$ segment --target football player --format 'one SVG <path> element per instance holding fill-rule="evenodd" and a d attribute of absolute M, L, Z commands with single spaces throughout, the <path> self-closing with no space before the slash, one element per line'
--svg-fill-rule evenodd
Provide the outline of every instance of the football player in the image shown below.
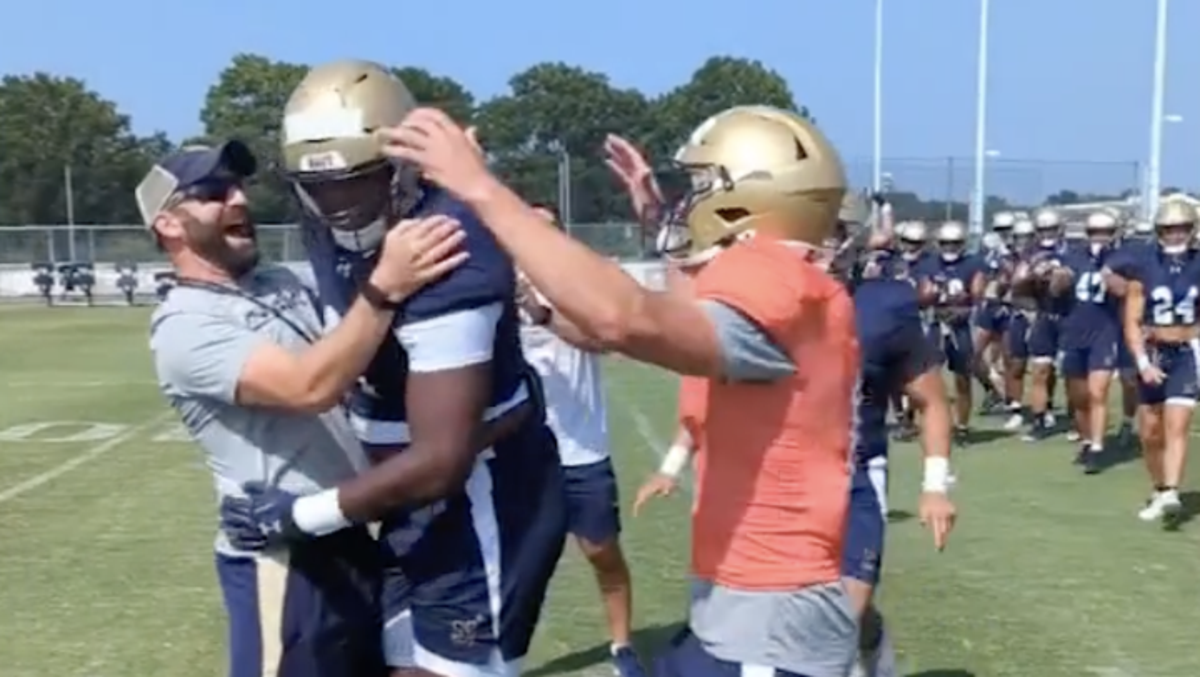
<path fill-rule="evenodd" d="M 1116 299 L 1107 291 L 1108 261 L 1113 251 L 1120 224 L 1116 216 L 1107 210 L 1089 214 L 1085 223 L 1086 247 L 1071 247 L 1064 253 L 1062 266 L 1051 272 L 1050 293 L 1065 301 L 1061 330 L 1062 356 L 1060 367 L 1066 383 L 1067 397 L 1073 404 L 1076 427 L 1084 437 L 1076 460 L 1088 474 L 1099 472 L 1107 421 L 1108 392 L 1115 371 L 1120 329 Z"/>
<path fill-rule="evenodd" d="M 1003 273 L 1012 254 L 1011 249 L 1012 233 L 1017 217 L 1011 212 L 999 212 L 993 217 L 992 233 L 984 238 L 983 255 L 985 282 L 983 298 L 975 311 L 973 339 L 981 385 L 984 389 L 986 398 L 982 409 L 985 413 L 999 410 L 1005 403 L 1005 388 L 1003 372 L 1005 367 L 1003 339 L 1010 315 L 1010 310 L 1004 299 L 1004 284 Z"/>
<path fill-rule="evenodd" d="M 966 252 L 967 234 L 965 224 L 955 221 L 947 221 L 938 228 L 936 236 L 938 254 L 930 265 L 918 272 L 919 283 L 934 297 L 933 305 L 937 319 L 938 344 L 945 355 L 948 368 L 955 378 L 955 437 L 960 444 L 967 442 L 969 421 L 972 407 L 973 380 L 977 363 L 971 335 L 971 313 L 976 303 L 982 299 L 985 286 L 984 266 L 980 259 Z"/>
<path fill-rule="evenodd" d="M 895 247 L 901 262 L 906 266 L 909 277 L 917 280 L 935 259 L 928 246 L 928 229 L 924 221 L 905 221 L 896 226 L 896 240 Z M 903 394 L 895 394 L 893 404 L 893 410 L 897 415 L 896 440 L 907 441 L 914 439 L 918 433 L 915 423 L 915 413 L 904 401 Z M 935 332 L 936 322 L 934 318 L 929 297 L 927 293 L 923 298 L 922 319 L 928 341 L 935 346 L 941 343 Z"/>
<path fill-rule="evenodd" d="M 301 539 L 337 530 L 349 524 L 382 520 L 379 537 L 386 568 L 383 593 L 384 637 L 389 663 L 402 675 L 407 667 L 446 677 L 517 676 L 539 616 L 547 585 L 559 559 L 566 534 L 564 484 L 553 433 L 546 426 L 538 386 L 521 352 L 513 263 L 469 207 L 435 186 L 413 166 L 384 155 L 381 134 L 410 115 L 416 104 L 405 86 L 379 64 L 347 59 L 312 68 L 288 98 L 282 128 L 282 155 L 288 179 L 303 212 L 305 244 L 329 323 L 334 326 L 353 299 L 373 293 L 360 281 L 374 267 L 380 240 L 397 218 L 443 214 L 461 223 L 468 261 L 397 308 L 395 325 L 349 400 L 351 422 L 377 465 L 361 476 L 324 493 L 295 499 L 268 494 L 253 511 L 281 520 L 281 539 Z"/>
<path fill-rule="evenodd" d="M 924 474 L 919 510 L 922 523 L 932 528 L 936 548 L 943 548 L 955 519 L 954 505 L 948 500 L 951 414 L 940 371 L 940 354 L 925 338 L 916 288 L 905 272 L 878 265 L 866 255 L 846 280 L 853 292 L 862 366 L 850 506 L 843 553 L 843 577 L 861 623 L 858 673 L 870 677 L 897 674 L 892 647 L 883 629 L 882 617 L 871 602 L 881 571 L 887 508 L 887 486 L 888 446 L 886 416 L 891 395 L 901 391 L 920 416 L 921 441 L 924 452 Z"/>
<path fill-rule="evenodd" d="M 695 677 L 758 669 L 810 675 L 843 675 L 849 671 L 857 651 L 857 624 L 840 578 L 841 541 L 848 508 L 851 432 L 859 368 L 853 304 L 843 286 L 824 271 L 830 253 L 822 247 L 832 232 L 846 187 L 841 160 L 823 134 L 805 118 L 774 107 L 748 106 L 731 108 L 702 122 L 675 156 L 694 186 L 679 211 L 688 233 L 680 257 L 705 264 L 695 277 L 695 298 L 647 289 L 613 262 L 551 227 L 488 171 L 485 156 L 467 133 L 438 111 L 420 109 L 389 134 L 394 155 L 418 163 L 426 174 L 469 203 L 555 309 L 609 349 L 705 381 L 708 405 L 697 415 L 696 490 L 692 540 L 693 595 L 688 628 L 657 661 L 657 674 Z"/>
<path fill-rule="evenodd" d="M 1138 517 L 1147 521 L 1172 518 L 1182 508 L 1178 492 L 1185 464 L 1193 410 L 1198 395 L 1196 345 L 1200 335 L 1200 326 L 1197 322 L 1197 301 L 1200 295 L 1200 256 L 1191 243 L 1197 220 L 1196 211 L 1186 201 L 1168 198 L 1161 202 L 1155 221 L 1158 242 L 1145 250 L 1127 269 L 1123 326 L 1125 338 L 1137 366 L 1141 382 L 1138 430 L 1153 491 Z"/>
<path fill-rule="evenodd" d="M 1009 417 L 1003 428 L 1012 431 L 1024 427 L 1025 419 L 1023 406 L 1026 376 L 1029 354 L 1028 344 L 1029 332 L 1036 317 L 1037 303 L 1029 276 L 1029 257 L 1035 251 L 1036 229 L 1032 220 L 1019 218 L 1014 225 L 1012 246 L 1013 254 L 1005 263 L 1002 274 L 1007 290 L 1006 296 L 1011 310 L 1005 338 L 1006 366 L 1005 370 L 1006 386 L 1005 393 L 1008 401 Z"/>
<path fill-rule="evenodd" d="M 1025 436 L 1026 441 L 1035 441 L 1047 437 L 1053 429 L 1054 421 L 1051 409 L 1055 380 L 1055 363 L 1059 348 L 1060 324 L 1063 302 L 1049 293 L 1049 274 L 1060 266 L 1063 252 L 1062 238 L 1063 222 L 1058 212 L 1050 208 L 1043 208 L 1036 213 L 1034 219 L 1037 241 L 1028 258 L 1029 274 L 1025 280 L 1037 305 L 1037 311 L 1028 335 L 1029 362 L 1032 367 L 1029 404 L 1031 427 Z"/>
<path fill-rule="evenodd" d="M 1145 250 L 1154 244 L 1154 225 L 1144 221 L 1136 221 L 1126 229 L 1117 249 L 1106 263 L 1110 273 L 1107 277 L 1107 284 L 1112 294 L 1117 297 L 1120 305 L 1119 317 L 1123 317 L 1124 296 L 1129 268 L 1143 258 Z M 1134 421 L 1137 415 L 1140 379 L 1136 365 L 1122 333 L 1118 346 L 1117 362 L 1122 394 L 1122 421 L 1118 431 L 1116 442 L 1119 446 L 1127 448 L 1136 443 Z"/>

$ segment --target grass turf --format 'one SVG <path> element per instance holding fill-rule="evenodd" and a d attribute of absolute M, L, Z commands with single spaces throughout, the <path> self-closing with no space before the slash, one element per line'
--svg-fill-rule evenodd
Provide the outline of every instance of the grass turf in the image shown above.
<path fill-rule="evenodd" d="M 224 626 L 212 568 L 213 493 L 199 453 L 180 431 L 157 391 L 146 347 L 146 309 L 56 309 L 3 307 L 0 318 L 0 677 L 93 677 L 222 675 Z M 929 537 L 914 520 L 918 463 L 916 448 L 903 444 L 894 453 L 891 502 L 893 514 L 880 599 L 909 675 L 925 677 L 1194 677 L 1200 674 L 1200 655 L 1194 637 L 1200 622 L 1200 525 L 1186 524 L 1172 533 L 1133 516 L 1146 491 L 1144 473 L 1136 459 L 1084 478 L 1070 465 L 1071 447 L 1060 440 L 1030 446 L 992 430 L 980 430 L 980 441 L 957 454 L 959 526 L 946 553 L 934 554 Z M 688 530 L 686 495 L 655 503 L 638 519 L 626 514 L 623 541 L 636 578 L 638 640 L 647 654 L 664 641 L 683 618 Z M 609 675 L 601 610 L 591 572 L 572 547 L 567 548 L 527 669 L 529 675 Z M 657 460 L 674 423 L 674 378 L 653 369 L 613 359 L 606 370 L 613 448 L 626 504 Z M 1184 495 L 1191 512 L 1200 506 L 1200 494 L 1190 489 Z M 979 426 L 994 429 L 998 421 L 988 419 Z"/>

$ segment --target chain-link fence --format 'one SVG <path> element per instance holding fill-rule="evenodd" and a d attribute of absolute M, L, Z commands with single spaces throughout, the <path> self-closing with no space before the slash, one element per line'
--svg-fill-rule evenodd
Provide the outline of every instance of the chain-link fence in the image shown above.
<path fill-rule="evenodd" d="M 985 165 L 985 192 L 987 196 L 1000 199 L 1014 205 L 1037 206 L 1057 195 L 1102 196 L 1111 197 L 1138 191 L 1142 184 L 1143 167 L 1137 162 L 1092 162 L 1021 160 L 1002 158 L 988 158 Z M 881 164 L 885 182 L 891 191 L 917 194 L 922 200 L 952 203 L 968 203 L 973 189 L 975 167 L 972 158 L 913 159 L 885 158 Z M 847 163 L 848 178 L 855 187 L 870 187 L 872 179 L 872 161 L 856 158 Z"/>
<path fill-rule="evenodd" d="M 0 263 L 15 264 L 80 261 L 107 263 L 137 262 L 141 264 L 166 260 L 142 226 L 45 225 L 41 226 L 0 226 Z M 610 224 L 571 224 L 571 234 L 603 254 L 624 259 L 634 259 L 643 256 L 644 239 L 639 228 L 634 223 L 614 223 Z M 303 259 L 304 254 L 300 235 L 295 225 L 259 225 L 259 246 L 265 259 L 273 261 L 295 261 Z"/>

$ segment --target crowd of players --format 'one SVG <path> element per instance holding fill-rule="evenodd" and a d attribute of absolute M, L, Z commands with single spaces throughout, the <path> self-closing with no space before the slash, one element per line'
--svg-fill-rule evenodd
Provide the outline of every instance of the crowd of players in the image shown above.
<path fill-rule="evenodd" d="M 1030 435 L 1045 435 L 1058 352 L 1077 427 L 1088 439 L 1079 461 L 1092 469 L 1102 452 L 1104 399 L 1123 342 L 1138 375 L 1138 428 L 1155 488 L 1146 519 L 1174 511 L 1196 382 L 1196 303 L 1200 261 L 1189 245 L 1196 214 L 1180 202 L 1165 202 L 1157 220 L 1158 242 L 1114 247 L 1119 221 L 1112 213 L 1091 215 L 1082 244 L 1065 244 L 1059 214 L 999 215 L 984 255 L 969 254 L 962 224 L 939 225 L 931 252 L 921 223 L 874 229 L 844 203 L 846 175 L 834 147 L 810 122 L 785 110 L 752 106 L 732 108 L 703 122 L 674 156 L 693 188 L 677 205 L 664 203 L 647 160 L 617 136 L 604 149 L 642 221 L 660 229 L 668 289 L 652 291 L 573 239 L 493 176 L 472 131 L 415 102 L 401 82 L 376 63 L 341 61 L 311 69 L 287 102 L 282 128 L 284 171 L 300 206 L 314 289 L 285 269 L 260 264 L 243 184 L 258 168 L 244 143 L 185 148 L 160 162 L 137 188 L 137 201 L 148 228 L 171 260 L 179 280 L 152 319 L 151 344 L 163 392 L 209 458 L 221 504 L 215 563 L 229 621 L 230 675 L 308 677 L 407 675 L 482 677 L 518 675 L 568 531 L 574 531 L 605 584 L 625 585 L 622 594 L 604 596 L 612 618 L 614 668 L 624 677 L 644 674 L 628 642 L 628 573 L 616 542 L 615 491 L 606 453 L 569 463 L 567 447 L 590 441 L 566 428 L 562 397 L 598 398 L 600 388 L 561 387 L 579 368 L 532 372 L 520 316 L 584 350 L 613 352 L 681 374 L 679 432 L 665 462 L 637 500 L 668 491 L 689 460 L 695 469 L 688 626 L 653 663 L 661 677 L 835 677 L 894 674 L 894 655 L 871 596 L 879 578 L 884 541 L 889 407 L 898 402 L 920 434 L 924 455 L 919 512 L 941 549 L 956 521 L 949 491 L 952 429 L 966 439 L 973 378 L 1019 415 L 1026 363 L 1031 374 Z M 943 360 L 954 374 L 959 397 L 952 414 L 943 379 Z"/>
<path fill-rule="evenodd" d="M 967 252 L 967 229 L 953 220 L 931 228 L 919 220 L 896 223 L 894 247 L 880 253 L 895 274 L 909 277 L 918 289 L 930 342 L 941 352 L 955 389 L 954 426 L 956 439 L 967 443 L 975 385 L 985 394 L 982 412 L 1007 412 L 1006 430 L 1023 430 L 1023 439 L 1035 443 L 1058 430 L 1051 405 L 1057 383 L 1065 384 L 1067 439 L 1081 443 L 1074 460 L 1089 475 L 1105 468 L 1110 385 L 1119 381 L 1123 413 L 1114 444 L 1126 448 L 1140 441 L 1154 489 L 1140 516 L 1144 521 L 1170 517 L 1181 508 L 1177 490 L 1183 470 L 1191 412 L 1197 392 L 1195 358 L 1197 330 L 1195 313 L 1199 267 L 1194 261 L 1196 212 L 1185 196 L 1168 196 L 1162 200 L 1153 222 L 1127 220 L 1119 210 L 1101 208 L 1072 223 L 1052 206 L 1033 212 L 997 212 L 977 254 Z M 898 401 L 898 437 L 912 436 L 912 413 Z"/>

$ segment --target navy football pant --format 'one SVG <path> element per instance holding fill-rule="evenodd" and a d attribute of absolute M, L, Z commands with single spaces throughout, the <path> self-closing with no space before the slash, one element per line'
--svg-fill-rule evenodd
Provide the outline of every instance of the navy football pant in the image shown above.
<path fill-rule="evenodd" d="M 481 454 L 461 494 L 424 509 L 391 518 L 381 525 L 380 540 L 386 564 L 383 600 L 388 663 L 398 667 L 414 664 L 447 677 L 486 677 L 515 674 L 530 645 L 549 583 L 565 543 L 567 514 L 563 475 L 553 434 L 541 421 L 532 421 Z"/>
<path fill-rule="evenodd" d="M 380 574 L 377 544 L 365 529 L 348 529 L 283 552 L 252 556 L 216 555 L 216 567 L 229 622 L 229 677 L 261 677 L 268 674 L 280 677 L 382 677 L 388 674 L 381 646 L 379 592 Z"/>

